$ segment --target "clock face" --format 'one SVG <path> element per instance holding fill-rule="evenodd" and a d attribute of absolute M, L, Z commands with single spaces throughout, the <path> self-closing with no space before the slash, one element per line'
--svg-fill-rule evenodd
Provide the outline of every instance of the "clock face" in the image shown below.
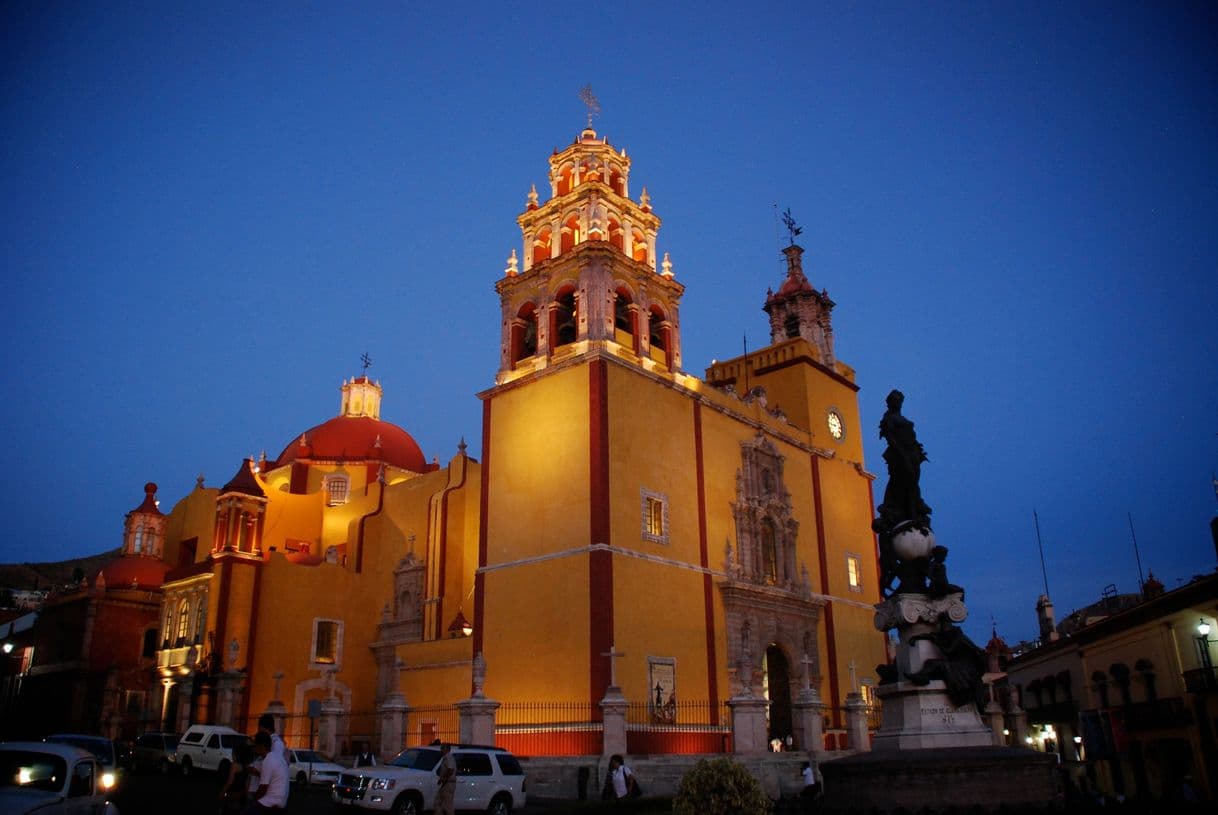
<path fill-rule="evenodd" d="M 841 415 L 835 410 L 830 410 L 827 415 L 827 423 L 830 434 L 835 440 L 841 440 L 844 435 L 844 425 Z"/>

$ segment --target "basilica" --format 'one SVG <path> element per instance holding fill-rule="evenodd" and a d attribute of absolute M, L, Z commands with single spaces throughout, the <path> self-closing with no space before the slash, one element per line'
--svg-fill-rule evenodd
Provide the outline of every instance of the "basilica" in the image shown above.
<path fill-rule="evenodd" d="M 645 721 L 687 725 L 685 739 L 651 742 L 652 752 L 720 750 L 729 700 L 743 696 L 765 699 L 767 736 L 808 748 L 812 736 L 792 712 L 800 698 L 822 700 L 825 736 L 842 727 L 847 694 L 870 700 L 874 665 L 887 661 L 886 640 L 871 624 L 879 594 L 876 544 L 871 529 L 873 476 L 864 465 L 855 371 L 836 356 L 831 298 L 808 279 L 795 238 L 785 250 L 786 274 L 756 300 L 769 322 L 769 344 L 742 357 L 720 359 L 699 375 L 683 368 L 681 302 L 685 288 L 656 241 L 661 222 L 625 153 L 589 127 L 548 158 L 548 188 L 531 190 L 517 219 L 523 242 L 492 281 L 500 302 L 499 363 L 483 392 L 479 459 L 461 446 L 430 462 L 408 431 L 391 422 L 396 387 L 361 374 L 340 383 L 337 414 L 310 428 L 286 428 L 269 455 L 240 462 L 221 486 L 203 483 L 163 514 L 150 483 L 144 501 L 127 515 L 123 559 L 103 580 L 111 589 L 143 589 L 157 598 L 141 629 L 124 634 L 144 670 L 103 691 L 96 709 L 112 717 L 141 717 L 146 728 L 182 731 L 193 722 L 224 723 L 244 730 L 264 710 L 278 714 L 289 743 L 306 743 L 323 728 L 338 752 L 363 739 L 383 749 L 455 735 L 444 712 L 469 697 L 496 700 L 506 741 L 511 719 L 540 734 L 595 729 L 607 695 L 638 706 Z M 527 754 L 600 749 L 557 738 L 516 745 Z"/>

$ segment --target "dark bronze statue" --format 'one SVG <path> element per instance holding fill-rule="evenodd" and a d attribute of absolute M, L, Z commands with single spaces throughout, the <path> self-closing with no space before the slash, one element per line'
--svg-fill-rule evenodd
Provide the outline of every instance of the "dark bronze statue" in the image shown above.
<path fill-rule="evenodd" d="M 922 499 L 920 488 L 920 473 L 921 463 L 928 460 L 924 449 L 917 439 L 913 423 L 901 414 L 904 396 L 899 390 L 892 390 L 886 400 L 888 408 L 880 422 L 879 434 L 888 444 L 883 456 L 887 464 L 889 479 L 885 490 L 883 502 L 878 509 L 879 517 L 876 523 L 884 526 L 881 532 L 890 531 L 905 522 L 911 522 L 913 526 L 928 527 L 931 509 Z"/>
<path fill-rule="evenodd" d="M 929 640 L 943 653 L 944 657 L 926 660 L 920 670 L 905 676 L 916 685 L 927 685 L 931 680 L 938 679 L 945 681 L 947 695 L 957 707 L 973 702 L 980 713 L 984 707 L 982 676 L 986 669 L 984 652 L 958 627 L 943 618 L 938 629 L 927 634 L 909 638 L 911 644 L 923 639 Z"/>

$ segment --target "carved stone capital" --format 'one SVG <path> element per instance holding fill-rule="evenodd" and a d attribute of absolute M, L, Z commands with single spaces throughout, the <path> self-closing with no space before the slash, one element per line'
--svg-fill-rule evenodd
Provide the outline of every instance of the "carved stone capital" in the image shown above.
<path fill-rule="evenodd" d="M 886 631 L 893 628 L 901 629 L 918 623 L 934 624 L 945 617 L 954 623 L 963 622 L 967 617 L 967 609 L 963 602 L 963 594 L 957 593 L 934 598 L 924 594 L 899 594 L 889 597 L 874 607 L 876 611 L 874 622 L 875 628 L 880 631 Z"/>

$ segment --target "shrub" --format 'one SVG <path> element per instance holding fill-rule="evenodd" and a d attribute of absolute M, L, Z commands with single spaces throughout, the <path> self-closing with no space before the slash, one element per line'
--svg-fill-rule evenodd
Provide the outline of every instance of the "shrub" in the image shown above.
<path fill-rule="evenodd" d="M 702 760 L 682 778 L 673 803 L 673 815 L 765 815 L 770 812 L 771 804 L 758 783 L 744 766 L 724 757 Z"/>

